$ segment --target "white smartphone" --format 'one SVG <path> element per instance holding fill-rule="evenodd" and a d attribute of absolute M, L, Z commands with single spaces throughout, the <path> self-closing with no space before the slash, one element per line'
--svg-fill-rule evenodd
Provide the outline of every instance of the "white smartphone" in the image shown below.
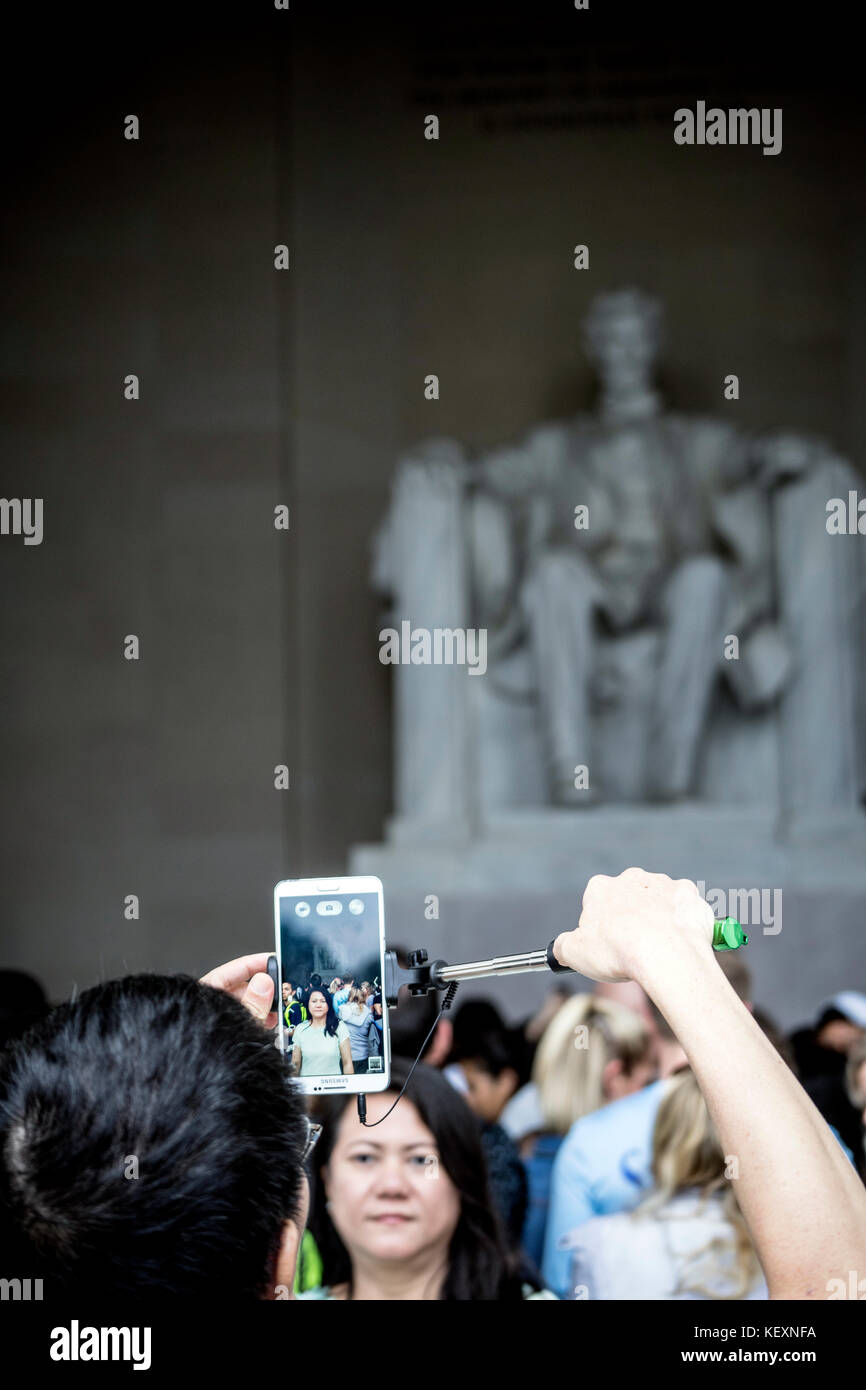
<path fill-rule="evenodd" d="M 274 886 L 276 953 L 279 970 L 279 1045 L 289 1056 L 300 1088 L 308 1094 L 365 1093 L 387 1090 L 390 1080 L 390 1051 L 384 983 L 384 955 L 385 949 L 383 888 L 380 879 L 373 876 L 285 880 Z"/>

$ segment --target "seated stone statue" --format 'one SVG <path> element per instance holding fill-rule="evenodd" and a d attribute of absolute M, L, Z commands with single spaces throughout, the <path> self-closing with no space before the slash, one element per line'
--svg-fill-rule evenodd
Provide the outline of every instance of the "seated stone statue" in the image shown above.
<path fill-rule="evenodd" d="M 561 804 L 588 806 L 600 799 L 671 800 L 695 794 L 699 756 L 720 677 L 743 712 L 771 707 L 791 683 L 794 652 L 780 582 L 792 569 L 790 546 L 778 537 L 776 490 L 819 470 L 848 472 L 821 444 L 787 435 L 755 440 L 720 420 L 665 413 L 653 385 L 653 370 L 661 343 L 660 303 L 632 289 L 597 297 L 585 322 L 585 345 L 598 370 L 602 395 L 597 413 L 533 428 L 522 441 L 470 461 L 453 441 L 432 441 L 402 462 L 390 515 L 377 540 L 376 583 L 393 594 L 402 615 L 418 622 L 418 606 L 443 623 L 485 626 L 493 680 L 505 698 L 531 694 L 536 705 L 546 798 Z M 639 742 L 614 738 L 600 748 L 606 710 L 635 696 L 645 706 Z M 436 690 L 415 676 L 416 736 L 444 727 L 444 677 Z M 398 734 L 398 808 L 409 815 L 426 797 L 416 777 L 410 792 L 404 774 L 414 758 Z M 815 697 L 809 694 L 806 724 L 815 723 Z M 441 787 L 434 797 L 443 806 L 452 794 Z M 456 742 L 471 740 L 471 730 L 461 727 Z"/>
<path fill-rule="evenodd" d="M 659 346 L 660 305 L 634 291 L 599 296 L 585 325 L 586 346 L 599 371 L 602 392 L 599 415 L 536 431 L 517 449 L 495 453 L 481 461 L 478 473 L 490 492 L 530 506 L 530 523 L 516 600 L 522 621 L 511 628 L 514 639 L 522 628 L 532 646 L 552 799 L 586 805 L 604 788 L 575 788 L 575 766 L 593 767 L 592 704 L 616 697 L 611 671 L 601 659 L 597 636 L 654 628 L 662 637 L 658 658 L 646 677 L 652 684 L 651 730 L 646 749 L 645 795 L 663 800 L 685 795 L 692 789 L 696 754 L 705 723 L 710 692 L 722 665 L 725 634 L 743 632 L 770 613 L 770 553 L 750 555 L 748 589 L 738 573 L 736 518 L 730 515 L 732 501 L 753 472 L 744 442 L 733 427 L 710 420 L 664 415 L 650 377 Z M 755 511 L 766 511 L 765 499 L 756 493 L 748 502 Z"/>

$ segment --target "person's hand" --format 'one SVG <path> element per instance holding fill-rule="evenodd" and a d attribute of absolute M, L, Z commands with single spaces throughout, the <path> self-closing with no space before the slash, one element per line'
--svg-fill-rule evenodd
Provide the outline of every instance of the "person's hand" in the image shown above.
<path fill-rule="evenodd" d="M 581 915 L 576 929 L 556 936 L 553 948 L 557 961 L 594 980 L 606 982 L 641 979 L 643 963 L 667 950 L 712 949 L 714 915 L 708 903 L 700 897 L 695 883 L 631 867 L 616 877 L 592 876 L 584 891 Z"/>
<path fill-rule="evenodd" d="M 200 982 L 225 991 L 237 999 L 267 1028 L 275 1027 L 278 1015 L 271 1007 L 274 994 L 274 985 L 267 973 L 268 952 L 238 958 L 217 967 L 202 977 Z"/>

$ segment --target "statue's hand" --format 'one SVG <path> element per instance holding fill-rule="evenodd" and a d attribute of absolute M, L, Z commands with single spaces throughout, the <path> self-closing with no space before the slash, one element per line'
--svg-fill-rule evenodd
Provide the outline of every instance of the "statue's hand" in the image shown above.
<path fill-rule="evenodd" d="M 779 432 L 765 437 L 757 442 L 755 453 L 758 465 L 758 480 L 766 488 L 803 476 L 811 466 L 815 451 L 814 443 L 803 437 L 789 432 Z"/>
<path fill-rule="evenodd" d="M 786 686 L 793 668 L 793 655 L 788 637 L 780 624 L 765 619 L 741 640 L 738 660 L 724 663 L 726 677 L 740 708 L 746 711 L 756 711 L 768 708 Z"/>
<path fill-rule="evenodd" d="M 474 466 L 474 475 L 480 486 L 504 498 L 517 499 L 533 495 L 539 488 L 539 466 L 531 450 L 525 447 L 507 447 L 497 450 L 479 459 Z"/>

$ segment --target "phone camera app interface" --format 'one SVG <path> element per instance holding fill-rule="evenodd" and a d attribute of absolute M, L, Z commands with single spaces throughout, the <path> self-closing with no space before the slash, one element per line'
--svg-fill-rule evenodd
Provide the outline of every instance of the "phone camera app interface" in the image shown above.
<path fill-rule="evenodd" d="M 279 897 L 282 968 L 282 994 L 280 1024 L 294 1073 L 301 1077 L 332 1077 L 384 1072 L 383 1016 L 380 947 L 379 897 L 375 892 L 299 897 Z"/>

